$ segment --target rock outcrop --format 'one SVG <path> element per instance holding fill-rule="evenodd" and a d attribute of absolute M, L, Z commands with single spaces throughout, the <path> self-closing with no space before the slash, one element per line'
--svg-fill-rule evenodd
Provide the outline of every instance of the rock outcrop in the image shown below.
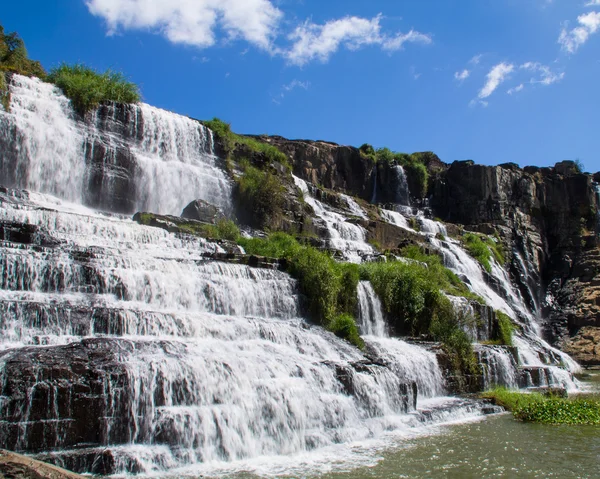
<path fill-rule="evenodd" d="M 86 477 L 52 465 L 12 452 L 4 450 L 0 450 L 0 478 L 12 479 L 82 479 Z"/>

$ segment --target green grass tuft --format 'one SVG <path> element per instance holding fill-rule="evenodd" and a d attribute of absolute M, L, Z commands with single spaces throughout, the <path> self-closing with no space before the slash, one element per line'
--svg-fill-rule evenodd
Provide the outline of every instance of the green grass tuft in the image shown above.
<path fill-rule="evenodd" d="M 491 273 L 491 261 L 492 253 L 489 247 L 481 237 L 474 233 L 466 233 L 463 237 L 463 243 L 465 248 L 473 258 L 475 258 L 484 268 L 489 273 Z"/>
<path fill-rule="evenodd" d="M 225 240 L 237 242 L 240 236 L 240 231 L 236 224 L 230 220 L 222 218 L 217 221 L 215 225 L 203 225 L 201 229 L 204 237 L 208 239 Z"/>
<path fill-rule="evenodd" d="M 281 216 L 285 199 L 284 194 L 285 190 L 278 177 L 272 173 L 261 170 L 244 162 L 242 166 L 243 168 L 243 174 L 236 179 L 239 195 L 239 199 L 238 203 L 241 209 L 246 215 L 247 222 L 259 228 L 264 228 L 276 224 Z"/>
<path fill-rule="evenodd" d="M 70 65 L 65 64 L 53 69 L 48 76 L 48 81 L 56 84 L 71 101 L 74 108 L 82 115 L 94 108 L 104 101 L 113 101 L 121 103 L 134 103 L 139 102 L 141 98 L 137 85 L 128 81 L 123 74 L 109 70 L 103 73 L 81 64 Z"/>
<path fill-rule="evenodd" d="M 354 319 L 350 314 L 342 314 L 334 318 L 328 328 L 329 330 L 339 337 L 346 340 L 360 349 L 364 349 L 365 344 L 360 335 Z"/>
<path fill-rule="evenodd" d="M 285 166 L 291 173 L 291 166 L 288 157 L 275 146 L 257 139 L 236 134 L 231 129 L 231 125 L 218 118 L 213 118 L 212 120 L 203 122 L 205 126 L 209 128 L 219 138 L 224 149 L 227 157 L 234 151 L 237 145 L 246 145 L 253 151 L 263 153 L 269 162 L 277 162 Z"/>
<path fill-rule="evenodd" d="M 300 289 L 306 300 L 306 304 L 309 314 L 313 321 L 332 331 L 334 327 L 341 330 L 336 332 L 340 336 L 342 328 L 348 336 L 346 339 L 361 348 L 361 342 L 351 335 L 347 326 L 340 326 L 348 323 L 348 319 L 340 320 L 340 315 L 348 315 L 352 319 L 356 309 L 357 288 L 359 279 L 359 270 L 357 265 L 346 263 L 338 263 L 327 253 L 310 246 L 300 244 L 296 239 L 286 233 L 273 233 L 267 238 L 240 238 L 238 242 L 248 254 L 252 254 L 277 258 L 285 258 L 288 262 L 288 273 L 298 281 Z"/>
<path fill-rule="evenodd" d="M 513 412 L 515 418 L 527 422 L 533 422 L 545 424 L 584 425 L 600 425 L 600 396 L 594 395 L 586 397 L 564 398 L 551 395 L 547 396 L 537 393 L 525 393 L 509 390 L 505 388 L 499 387 L 481 394 L 483 398 L 491 399 L 497 404 Z"/>

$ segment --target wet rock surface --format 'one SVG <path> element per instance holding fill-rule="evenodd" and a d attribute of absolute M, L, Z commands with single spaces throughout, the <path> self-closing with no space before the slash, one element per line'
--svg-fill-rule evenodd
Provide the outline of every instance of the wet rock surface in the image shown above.
<path fill-rule="evenodd" d="M 81 479 L 85 477 L 49 464 L 28 457 L 5 450 L 0 450 L 0 479 Z"/>

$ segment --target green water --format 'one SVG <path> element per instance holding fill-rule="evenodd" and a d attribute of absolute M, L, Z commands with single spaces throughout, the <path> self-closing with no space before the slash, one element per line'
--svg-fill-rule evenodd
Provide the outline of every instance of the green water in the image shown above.
<path fill-rule="evenodd" d="M 490 478 L 505 477 L 542 478 L 548 477 L 567 478 L 600 478 L 600 427 L 579 427 L 549 426 L 519 423 L 508 414 L 491 418 L 481 422 L 449 427 L 445 433 L 412 441 L 395 451 L 388 451 L 382 455 L 383 459 L 375 467 L 358 469 L 351 472 L 318 476 L 323 479 L 404 478 Z"/>
<path fill-rule="evenodd" d="M 301 479 L 373 479 L 412 478 L 600 478 L 600 426 L 553 426 L 522 423 L 514 420 L 510 413 L 490 417 L 481 421 L 442 427 L 433 434 L 401 441 L 396 446 L 377 453 L 380 459 L 376 464 L 344 472 L 321 474 L 316 471 L 289 476 L 283 475 L 278 477 Z M 589 389 L 600 391 L 600 375 L 597 371 L 586 381 Z M 243 475 L 233 476 L 242 479 L 253 479 L 267 476 Z"/>

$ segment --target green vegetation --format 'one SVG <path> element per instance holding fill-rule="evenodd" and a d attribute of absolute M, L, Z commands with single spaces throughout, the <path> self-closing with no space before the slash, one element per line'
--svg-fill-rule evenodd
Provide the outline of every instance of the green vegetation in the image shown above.
<path fill-rule="evenodd" d="M 10 109 L 10 94 L 4 72 L 0 71 L 0 104 L 6 112 Z"/>
<path fill-rule="evenodd" d="M 240 232 L 238 226 L 233 221 L 223 218 L 217 221 L 215 225 L 203 225 L 202 230 L 203 236 L 208 239 L 225 240 L 237 242 L 240 236 Z"/>
<path fill-rule="evenodd" d="M 434 340 L 442 342 L 444 348 L 449 355 L 456 370 L 473 373 L 477 371 L 477 363 L 470 340 L 463 328 L 466 323 L 475 320 L 456 313 L 452 304 L 444 293 L 465 296 L 470 295 L 466 287 L 453 273 L 443 266 L 438 256 L 425 254 L 416 247 L 406 247 L 402 253 L 410 261 L 392 261 L 385 263 L 367 263 L 360 266 L 361 279 L 370 280 L 382 303 L 384 310 L 395 323 L 395 328 L 398 332 L 410 334 L 414 336 L 424 334 L 429 336 Z"/>
<path fill-rule="evenodd" d="M 407 219 L 407 220 L 410 227 L 417 232 L 419 232 L 421 227 L 420 223 L 419 222 L 416 218 L 412 216 Z"/>
<path fill-rule="evenodd" d="M 498 237 L 492 238 L 485 235 L 480 235 L 471 232 L 464 234 L 462 238 L 464 247 L 484 268 L 489 274 L 491 271 L 491 261 L 492 255 L 498 264 L 504 264 L 506 260 L 501 242 Z"/>
<path fill-rule="evenodd" d="M 566 398 L 550 395 L 546 396 L 538 393 L 523 393 L 509 390 L 505 388 L 498 387 L 481 395 L 485 398 L 492 399 L 495 403 L 513 412 L 515 418 L 527 422 L 533 422 L 547 424 L 588 425 L 600 425 L 600 396 L 591 395 L 586 397 Z"/>
<path fill-rule="evenodd" d="M 276 147 L 267 143 L 263 142 L 251 137 L 242 136 L 232 132 L 230 124 L 223 121 L 218 118 L 213 118 L 213 120 L 203 122 L 205 126 L 212 130 L 214 134 L 218 137 L 225 151 L 225 155 L 229 157 L 238 145 L 246 145 L 250 150 L 264 154 L 269 162 L 277 162 L 282 164 L 291 172 L 291 166 L 288 157 Z"/>
<path fill-rule="evenodd" d="M 298 282 L 301 291 L 306 298 L 307 309 L 313 321 L 349 341 L 357 347 L 362 348 L 363 344 L 359 337 L 353 317 L 356 307 L 357 288 L 359 279 L 358 265 L 337 262 L 328 254 L 313 247 L 301 244 L 291 236 L 284 233 L 273 233 L 267 238 L 240 238 L 238 242 L 245 249 L 248 254 L 252 254 L 277 258 L 285 258 L 288 262 L 288 271 Z"/>
<path fill-rule="evenodd" d="M 27 50 L 23 41 L 16 32 L 9 33 L 5 33 L 2 25 L 0 25 L 0 71 L 7 72 L 12 72 L 28 76 L 36 76 L 44 79 L 46 74 L 43 68 L 39 62 L 29 59 Z"/>
<path fill-rule="evenodd" d="M 514 330 L 514 326 L 510 317 L 504 313 L 500 311 L 495 311 L 496 316 L 498 320 L 498 332 L 496 340 L 498 344 L 512 346 L 513 343 L 512 338 Z"/>
<path fill-rule="evenodd" d="M 354 319 L 350 314 L 342 314 L 334 318 L 328 329 L 339 337 L 348 341 L 361 349 L 364 349 L 364 342 L 360 336 L 359 332 Z"/>
<path fill-rule="evenodd" d="M 42 78 L 46 77 L 46 73 L 39 62 L 29 59 L 27 50 L 23 41 L 16 32 L 9 33 L 5 33 L 3 26 L 0 24 L 0 103 L 7 112 L 10 105 L 10 96 L 8 88 L 6 74 L 9 73 L 15 73 L 27 76 L 36 76 Z"/>
<path fill-rule="evenodd" d="M 252 166 L 247 162 L 242 162 L 243 174 L 236 179 L 238 188 L 239 198 L 238 203 L 245 214 L 247 218 L 247 222 L 252 224 L 257 227 L 262 228 L 276 224 L 282 213 L 283 206 L 285 199 L 284 194 L 285 190 L 278 177 L 274 174 L 268 171 L 264 171 Z"/>
<path fill-rule="evenodd" d="M 408 154 L 395 152 L 386 147 L 375 150 L 373 146 L 365 143 L 359 147 L 360 154 L 365 158 L 370 159 L 375 163 L 393 164 L 394 162 L 403 167 L 405 171 L 410 190 L 412 195 L 423 198 L 427 195 L 428 190 L 429 174 L 425 162 L 432 156 L 436 156 L 429 152 Z"/>
<path fill-rule="evenodd" d="M 466 249 L 472 257 L 474 257 L 484 268 L 489 273 L 491 273 L 491 264 L 490 260 L 492 256 L 491 250 L 483 240 L 477 235 L 473 233 L 466 233 L 463 237 L 463 243 Z"/>
<path fill-rule="evenodd" d="M 94 108 L 104 101 L 113 101 L 123 103 L 135 103 L 140 101 L 140 94 L 137 85 L 130 82 L 120 73 L 108 70 L 104 73 L 100 73 L 82 64 L 70 65 L 64 64 L 52 70 L 48 76 L 49 81 L 56 84 L 71 101 L 74 108 L 82 115 Z"/>

